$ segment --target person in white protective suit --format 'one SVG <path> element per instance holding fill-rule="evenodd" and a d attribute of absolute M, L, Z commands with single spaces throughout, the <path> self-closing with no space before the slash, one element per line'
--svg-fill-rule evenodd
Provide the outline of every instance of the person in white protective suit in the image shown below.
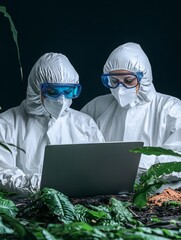
<path fill-rule="evenodd" d="M 45 146 L 51 144 L 69 144 L 95 142 L 104 142 L 104 139 L 95 122 L 91 117 L 81 112 L 70 108 L 73 98 L 78 97 L 81 91 L 81 86 L 79 83 L 79 75 L 73 67 L 68 59 L 65 55 L 58 53 L 47 53 L 40 57 L 29 73 L 26 99 L 18 106 L 10 109 L 0 114 L 0 142 L 9 143 L 13 144 L 18 147 L 7 145 L 11 150 L 12 154 L 4 148 L 0 146 L 0 187 L 26 194 L 39 190 Z M 22 148 L 26 153 L 19 149 Z"/>
<path fill-rule="evenodd" d="M 111 90 L 112 93 L 96 97 L 84 106 L 81 111 L 90 115 L 95 121 L 103 134 L 106 141 L 143 141 L 145 146 L 157 146 L 171 149 L 175 151 L 181 152 L 181 102 L 178 98 L 156 92 L 156 91 L 152 82 L 152 69 L 148 58 L 138 43 L 128 42 L 114 49 L 108 58 L 103 68 L 104 74 L 101 75 L 103 85 Z M 181 161 L 181 158 L 162 155 L 158 157 L 152 156 L 142 155 L 140 162 L 138 173 L 138 177 L 153 164 L 159 162 Z"/>

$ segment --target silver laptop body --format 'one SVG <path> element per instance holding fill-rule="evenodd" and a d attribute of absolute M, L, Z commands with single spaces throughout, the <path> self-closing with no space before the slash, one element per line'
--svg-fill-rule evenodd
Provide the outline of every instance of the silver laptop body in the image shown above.
<path fill-rule="evenodd" d="M 137 153 L 133 153 L 128 150 L 143 147 L 143 142 L 107 142 L 105 143 L 94 143 L 72 144 L 50 145 L 46 146 L 45 150 L 44 160 L 40 190 L 45 187 L 53 188 L 63 193 L 69 197 L 86 197 L 100 195 L 108 195 L 132 192 L 137 172 L 141 154 Z"/>

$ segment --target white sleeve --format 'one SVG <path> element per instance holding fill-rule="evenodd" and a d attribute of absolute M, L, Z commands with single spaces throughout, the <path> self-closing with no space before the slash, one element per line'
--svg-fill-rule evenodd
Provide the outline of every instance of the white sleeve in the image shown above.
<path fill-rule="evenodd" d="M 39 183 L 40 176 L 37 174 L 30 176 L 24 174 L 22 170 L 17 167 L 17 158 L 16 160 L 17 153 L 17 149 L 16 147 L 12 147 L 6 143 L 11 143 L 15 145 L 16 146 L 17 145 L 15 140 L 13 136 L 13 129 L 7 124 L 4 123 L 0 125 L 0 187 L 10 191 L 13 191 L 25 194 L 28 193 L 37 191 Z M 4 145 L 4 142 L 10 150 L 11 148 L 11 152 L 6 149 L 2 146 L 2 142 Z"/>
<path fill-rule="evenodd" d="M 39 174 L 34 174 L 31 176 L 25 175 L 20 169 L 15 166 L 11 165 L 12 162 L 13 164 L 13 157 L 10 152 L 9 154 L 7 151 L 4 151 L 5 154 L 2 154 L 4 150 L 0 149 L 0 187 L 4 188 L 9 191 L 13 191 L 24 194 L 32 193 L 36 192 L 39 188 L 40 178 Z"/>

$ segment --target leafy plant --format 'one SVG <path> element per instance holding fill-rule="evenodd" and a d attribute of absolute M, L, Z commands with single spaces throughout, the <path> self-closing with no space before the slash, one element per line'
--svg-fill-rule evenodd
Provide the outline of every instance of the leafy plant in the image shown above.
<path fill-rule="evenodd" d="M 147 202 L 147 197 L 158 189 L 163 185 L 163 184 L 171 182 L 167 180 L 162 179 L 164 175 L 169 174 L 173 172 L 181 172 L 181 162 L 167 162 L 163 163 L 158 163 L 151 166 L 146 172 L 141 175 L 139 183 L 135 184 L 134 190 L 135 190 L 134 196 L 133 199 L 134 204 L 141 209 L 141 208 L 145 206 Z M 129 151 L 132 151 L 130 152 L 140 153 L 148 155 L 154 155 L 158 156 L 163 155 L 167 155 L 181 157 L 181 154 L 180 154 L 169 149 L 165 149 L 160 147 L 144 147 L 142 148 L 137 148 Z"/>
<path fill-rule="evenodd" d="M 0 235 L 2 240 L 6 240 L 10 239 L 17 240 L 70 240 L 110 240 L 133 239 L 141 239 L 145 240 L 149 239 L 154 240 L 177 239 L 181 239 L 180 225 L 181 221 L 169 222 L 175 225 L 175 230 L 171 230 L 164 228 L 158 228 L 156 224 L 154 228 L 145 226 L 136 220 L 128 208 L 130 203 L 120 201 L 111 196 L 107 205 L 102 204 L 98 206 L 90 205 L 86 207 L 80 204 L 73 205 L 70 201 L 67 196 L 53 189 L 45 188 L 39 192 L 30 196 L 28 203 L 22 210 L 19 210 L 19 214 L 14 217 L 4 214 L 0 214 Z M 46 218 L 39 218 L 40 214 L 46 216 Z M 153 223 L 161 225 L 161 221 Z M 69 216 L 70 212 L 72 214 L 71 221 Z M 107 219 L 109 224 L 105 224 Z M 81 219 L 82 213 L 84 218 Z M 34 210 L 36 214 L 32 214 Z"/>
<path fill-rule="evenodd" d="M 16 206 L 13 201 L 6 199 L 5 199 L 1 197 L 0 198 L 0 213 L 3 213 L 10 216 L 15 217 L 17 215 L 18 211 L 17 207 Z"/>
<path fill-rule="evenodd" d="M 21 217 L 27 217 L 32 218 L 36 220 L 42 219 L 46 219 L 48 215 L 49 219 L 51 217 L 52 221 L 65 223 L 72 222 L 74 219 L 74 208 L 73 204 L 69 201 L 68 197 L 62 193 L 50 188 L 44 188 L 43 190 L 33 195 L 30 204 L 25 207 L 20 214 Z"/>
<path fill-rule="evenodd" d="M 2 240 L 7 239 L 8 239 L 8 236 L 14 236 L 14 240 L 16 239 L 25 240 L 36 240 L 39 238 L 35 238 L 35 237 L 19 220 L 7 215 L 2 215 L 1 213 L 0 219 L 0 223 L 1 229 L 0 227 L 1 233 L 0 231 L 0 236 L 4 236 L 6 238 L 3 238 L 1 237 Z"/>

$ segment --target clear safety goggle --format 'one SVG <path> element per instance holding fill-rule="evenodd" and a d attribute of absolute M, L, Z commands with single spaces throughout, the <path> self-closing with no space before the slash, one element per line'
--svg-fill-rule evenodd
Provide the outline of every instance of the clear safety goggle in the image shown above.
<path fill-rule="evenodd" d="M 117 88 L 121 83 L 124 87 L 128 88 L 132 88 L 137 86 L 140 82 L 143 76 L 143 73 L 141 72 L 137 72 L 133 73 L 116 73 L 102 74 L 101 77 L 103 85 L 108 88 Z"/>
<path fill-rule="evenodd" d="M 82 88 L 80 84 L 72 84 L 54 83 L 42 83 L 41 86 L 41 93 L 43 97 L 47 97 L 49 98 L 56 99 L 62 95 L 64 95 L 66 98 L 71 99 L 76 98 L 80 95 L 81 91 Z"/>

